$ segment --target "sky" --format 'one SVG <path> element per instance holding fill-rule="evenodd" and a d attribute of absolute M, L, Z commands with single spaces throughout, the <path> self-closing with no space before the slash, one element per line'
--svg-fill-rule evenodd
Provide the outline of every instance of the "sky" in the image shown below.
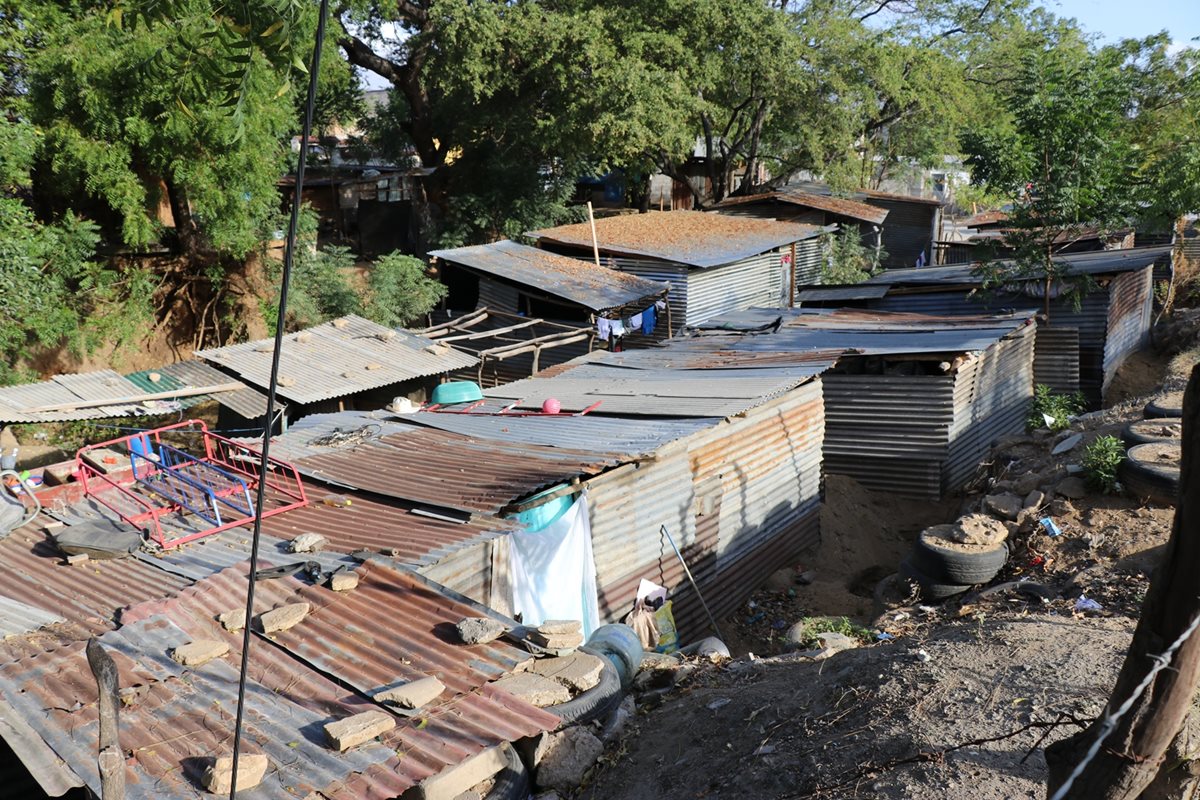
<path fill-rule="evenodd" d="M 1106 44 L 1125 38 L 1138 38 L 1168 30 L 1176 47 L 1191 46 L 1200 47 L 1200 42 L 1190 41 L 1200 35 L 1200 0 L 1089 0 L 1043 0 L 1041 5 L 1058 16 L 1075 18 L 1086 31 L 1100 35 Z"/>

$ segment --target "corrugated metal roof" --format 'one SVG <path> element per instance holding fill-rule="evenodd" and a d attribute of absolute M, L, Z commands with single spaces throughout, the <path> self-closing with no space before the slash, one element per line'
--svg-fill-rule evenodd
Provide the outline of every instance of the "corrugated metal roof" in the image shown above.
<path fill-rule="evenodd" d="M 25 423 L 54 422 L 159 413 L 138 403 L 127 403 L 97 406 L 68 411 L 31 411 L 40 407 L 135 396 L 144 394 L 141 387 L 111 370 L 103 370 L 89 373 L 57 375 L 48 381 L 0 388 L 0 423 Z"/>
<path fill-rule="evenodd" d="M 633 275 L 507 240 L 493 243 L 445 250 L 430 251 L 429 255 L 481 272 L 524 285 L 575 303 L 597 312 L 628 306 L 645 306 L 667 291 L 668 287 L 664 284 L 646 280 Z"/>
<path fill-rule="evenodd" d="M 148 392 L 156 391 L 155 387 L 167 382 L 175 383 L 180 388 L 187 386 L 195 387 L 215 385 L 234 382 L 231 377 L 200 361 L 192 359 L 166 365 L 156 369 L 133 373 L 125 376 Z M 255 419 L 264 415 L 266 410 L 266 395 L 246 385 L 243 389 L 201 396 L 194 401 L 214 400 L 248 419 Z M 149 372 L 159 372 L 162 378 L 159 384 L 149 381 Z M 180 401 L 185 408 L 190 405 L 191 397 Z"/>
<path fill-rule="evenodd" d="M 302 418 L 290 426 L 284 434 L 271 438 L 270 456 L 285 461 L 294 462 L 309 456 L 346 449 L 359 441 L 377 441 L 386 434 L 408 430 L 411 426 L 395 416 L 381 411 L 345 411 L 325 414 L 314 414 Z M 261 436 L 238 440 L 257 448 L 261 449 Z"/>
<path fill-rule="evenodd" d="M 814 288 L 798 290 L 796 298 L 797 302 L 815 302 L 838 301 L 879 298 L 885 296 L 888 290 L 888 286 L 869 285 L 857 285 L 853 286 Z"/>
<path fill-rule="evenodd" d="M 65 622 L 64 618 L 53 612 L 29 605 L 13 598 L 0 596 L 0 637 L 4 637 L 33 631 L 50 624 Z"/>
<path fill-rule="evenodd" d="M 311 403 L 390 385 L 420 377 L 439 374 L 475 365 L 478 360 L 473 356 L 404 331 L 392 330 L 352 314 L 284 337 L 281 358 L 279 396 L 296 403 Z M 262 340 L 195 352 L 199 357 L 229 369 L 251 385 L 268 387 L 272 357 L 273 340 Z"/>
<path fill-rule="evenodd" d="M 1170 253 L 1170 247 L 1147 247 L 1098 251 L 1060 256 L 1055 258 L 1056 262 L 1065 265 L 1069 273 L 1074 275 L 1114 273 L 1132 271 L 1148 266 L 1164 255 Z M 895 285 L 955 283 L 974 285 L 982 284 L 982 278 L 975 273 L 977 264 L 970 263 L 946 266 L 888 270 L 868 280 L 869 284 L 884 284 Z M 995 263 L 1008 266 L 1014 262 L 1005 260 Z"/>
<path fill-rule="evenodd" d="M 387 497 L 474 513 L 494 514 L 516 499 L 583 474 L 593 474 L 624 459 L 621 454 L 576 451 L 491 440 L 478 440 L 429 429 L 418 429 L 384 437 L 381 443 L 360 445 L 345 451 L 301 459 L 297 464 L 310 475 Z"/>
<path fill-rule="evenodd" d="M 727 198 L 713 207 L 717 210 L 728 207 L 763 202 L 778 202 L 826 211 L 838 215 L 878 225 L 883 223 L 887 216 L 888 210 L 846 198 L 787 189 L 778 191 L 752 195 Z"/>
<path fill-rule="evenodd" d="M 730 263 L 821 234 L 826 229 L 815 226 L 736 217 L 693 211 L 652 212 L 644 214 L 629 214 L 597 219 L 595 223 L 599 250 L 604 253 L 626 256 L 643 256 L 698 267 L 711 267 Z M 529 235 L 543 242 L 585 249 L 590 253 L 593 243 L 591 228 L 586 222 L 531 232 Z"/>

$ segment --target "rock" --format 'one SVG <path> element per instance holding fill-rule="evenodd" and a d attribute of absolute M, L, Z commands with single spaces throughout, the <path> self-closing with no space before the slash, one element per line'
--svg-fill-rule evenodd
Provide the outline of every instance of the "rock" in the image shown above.
<path fill-rule="evenodd" d="M 506 629 L 503 623 L 493 619 L 484 617 L 468 617 L 460 621 L 456 627 L 460 638 L 467 644 L 481 644 L 491 642 L 503 635 Z"/>
<path fill-rule="evenodd" d="M 226 641 L 208 640 L 198 640 L 172 649 L 172 659 L 183 666 L 195 667 L 222 656 L 230 650 L 230 646 Z"/>
<path fill-rule="evenodd" d="M 617 708 L 609 716 L 605 721 L 599 737 L 605 745 L 620 737 L 625 731 L 629 724 L 636 717 L 636 705 L 633 696 L 626 696 Z"/>
<path fill-rule="evenodd" d="M 67 565 L 74 566 L 86 563 L 90 560 L 90 556 L 86 553 L 80 553 L 72 555 L 68 555 L 66 559 Z"/>
<path fill-rule="evenodd" d="M 238 760 L 237 783 L 237 792 L 250 789 L 261 782 L 269 765 L 267 755 L 241 753 Z M 202 778 L 203 785 L 211 793 L 228 795 L 232 789 L 233 765 L 232 756 L 221 756 L 205 769 Z"/>
<path fill-rule="evenodd" d="M 554 680 L 578 692 L 586 691 L 598 685 L 604 664 L 602 658 L 586 653 L 576 652 L 566 656 L 539 659 L 527 670 L 531 673 Z"/>
<path fill-rule="evenodd" d="M 544 648 L 552 650 L 567 650 L 576 648 L 583 644 L 582 633 L 547 634 L 536 632 L 529 635 L 529 640 Z"/>
<path fill-rule="evenodd" d="M 428 676 L 410 682 L 397 687 L 389 688 L 374 694 L 373 699 L 378 702 L 389 702 L 407 709 L 416 709 L 426 705 L 441 695 L 445 687 L 437 677 Z"/>
<path fill-rule="evenodd" d="M 495 746 L 486 749 L 424 780 L 418 785 L 414 800 L 457 800 L 473 787 L 494 776 L 507 766 L 507 760 L 503 746 Z M 404 797 L 409 797 L 409 793 L 405 792 Z"/>
<path fill-rule="evenodd" d="M 374 738 L 396 726 L 395 716 L 380 710 L 372 710 L 364 712 L 326 724 L 324 728 L 329 743 L 339 751 L 343 751 Z"/>
<path fill-rule="evenodd" d="M 1040 483 L 1040 476 L 1036 473 L 1026 472 L 1013 481 L 1013 492 L 1019 496 L 1024 496 L 1037 489 Z"/>
<path fill-rule="evenodd" d="M 1046 495 L 1041 490 L 1033 489 L 1026 496 L 1023 502 L 1023 509 L 1036 509 L 1042 506 L 1046 499 Z"/>
<path fill-rule="evenodd" d="M 289 544 L 289 551 L 295 553 L 318 552 L 324 548 L 328 543 L 328 538 L 320 534 L 312 533 L 304 533 L 292 540 Z"/>
<path fill-rule="evenodd" d="M 994 546 L 1006 539 L 1008 535 L 1008 529 L 1004 523 L 983 514 L 969 514 L 959 519 L 951 528 L 949 532 L 949 538 L 961 544 L 984 546 Z M 933 526 L 938 529 L 944 526 Z"/>
<path fill-rule="evenodd" d="M 794 585 L 796 577 L 796 570 L 789 568 L 783 568 L 772 573 L 767 579 L 764 585 L 765 590 L 776 592 L 785 592 Z"/>
<path fill-rule="evenodd" d="M 1022 501 L 1017 495 L 1010 493 L 995 494 L 984 497 L 984 508 L 999 518 L 1014 521 L 1022 507 Z"/>
<path fill-rule="evenodd" d="M 547 620 L 535 627 L 537 632 L 548 636 L 555 635 L 562 635 L 575 634 L 582 635 L 582 627 L 581 622 L 574 620 Z"/>
<path fill-rule="evenodd" d="M 337 592 L 346 592 L 357 588 L 359 581 L 359 577 L 357 573 L 345 571 L 334 573 L 330 581 L 330 589 Z"/>
<path fill-rule="evenodd" d="M 583 782 L 585 774 L 595 763 L 603 751 L 603 743 L 584 726 L 573 726 L 561 731 L 543 735 L 535 751 L 534 758 L 537 786 L 567 792 L 576 790 Z"/>
<path fill-rule="evenodd" d="M 670 654 L 651 652 L 645 652 L 639 667 L 640 671 L 667 669 L 675 669 L 680 665 L 681 661 L 677 656 Z"/>
<path fill-rule="evenodd" d="M 542 792 L 533 796 L 532 800 L 563 800 L 562 796 L 556 791 L 550 790 L 552 791 Z"/>
<path fill-rule="evenodd" d="M 1081 499 L 1087 496 L 1088 493 L 1087 488 L 1083 480 L 1077 477 L 1068 477 L 1059 482 L 1055 488 L 1055 492 L 1059 495 L 1072 499 Z"/>
<path fill-rule="evenodd" d="M 1078 445 L 1082 440 L 1082 434 L 1078 433 L 1074 433 L 1067 436 L 1052 448 L 1051 455 L 1059 455 L 1068 452 Z"/>
<path fill-rule="evenodd" d="M 246 613 L 244 608 L 238 608 L 221 613 L 217 617 L 217 619 L 227 631 L 237 631 L 245 628 L 246 620 Z"/>
<path fill-rule="evenodd" d="M 796 583 L 802 585 L 810 585 L 816 580 L 816 571 L 808 570 L 799 574 L 796 579 Z"/>
<path fill-rule="evenodd" d="M 834 653 L 858 647 L 858 641 L 850 636 L 837 632 L 826 632 L 818 635 L 818 639 L 821 644 L 822 651 L 831 655 Z"/>
<path fill-rule="evenodd" d="M 495 682 L 493 686 L 509 693 L 537 707 L 544 707 L 564 702 L 570 699 L 570 694 L 567 688 L 558 682 L 539 675 L 524 672 L 507 676 Z"/>
<path fill-rule="evenodd" d="M 310 605 L 306 602 L 300 602 L 286 605 L 264 613 L 259 618 L 264 633 L 269 634 L 285 631 L 300 623 L 306 617 L 310 610 Z"/>

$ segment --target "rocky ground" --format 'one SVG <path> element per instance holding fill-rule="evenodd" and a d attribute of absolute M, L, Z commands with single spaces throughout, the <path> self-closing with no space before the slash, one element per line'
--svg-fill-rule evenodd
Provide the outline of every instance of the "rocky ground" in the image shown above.
<path fill-rule="evenodd" d="M 721 622 L 734 659 L 693 660 L 652 680 L 643 676 L 638 711 L 623 736 L 612 741 L 575 796 L 595 800 L 715 798 L 890 798 L 974 800 L 1045 796 L 1045 746 L 1078 730 L 1102 709 L 1125 654 L 1155 561 L 1169 536 L 1174 510 L 1119 495 L 1097 493 L 1082 486 L 1075 468 L 1089 442 L 1139 418 L 1147 397 L 1179 387 L 1195 357 L 1178 357 L 1175 352 L 1139 356 L 1116 380 L 1119 404 L 1077 420 L 1066 433 L 1035 432 L 999 443 L 966 493 L 940 504 L 916 503 L 870 493 L 846 477 L 828 476 L 822 549 L 772 579 L 741 612 Z M 1008 520 L 1011 556 L 1002 572 L 988 585 L 938 605 L 907 601 L 885 609 L 873 595 L 879 581 L 897 568 L 919 530 L 975 511 Z M 835 652 L 838 640 L 819 660 L 797 650 L 797 621 L 822 615 L 847 616 L 859 646 Z M 1053 518 L 1063 534 L 1051 538 L 1036 522 L 1042 515 Z M 1031 492 L 1045 495 L 1033 510 L 1021 510 Z M 1018 505 L 1004 513 L 1002 495 L 1012 495 Z"/>

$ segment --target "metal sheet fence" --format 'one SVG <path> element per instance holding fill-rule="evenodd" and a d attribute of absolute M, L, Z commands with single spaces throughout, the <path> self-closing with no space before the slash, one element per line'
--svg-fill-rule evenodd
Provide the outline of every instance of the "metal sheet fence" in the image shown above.
<path fill-rule="evenodd" d="M 1123 273 L 1115 277 L 1109 287 L 1108 321 L 1103 354 L 1103 390 L 1105 391 L 1119 367 L 1130 354 L 1143 346 L 1148 338 L 1153 310 L 1153 267 L 1148 267 L 1139 271 Z"/>

